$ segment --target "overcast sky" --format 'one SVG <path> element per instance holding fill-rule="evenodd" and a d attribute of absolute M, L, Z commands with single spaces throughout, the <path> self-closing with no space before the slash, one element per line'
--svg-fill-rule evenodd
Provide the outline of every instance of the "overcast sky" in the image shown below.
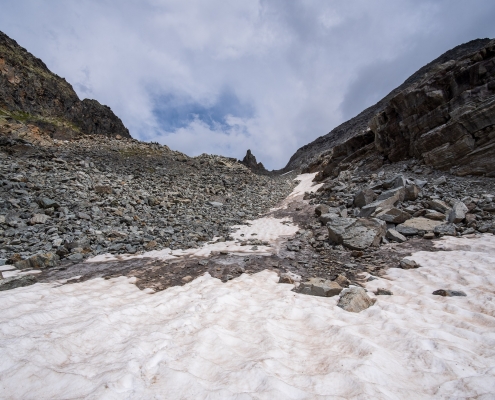
<path fill-rule="evenodd" d="M 157 141 L 192 156 L 210 152 L 242 159 L 248 147 L 267 168 L 282 168 L 295 151 L 376 102 L 422 66 L 452 47 L 476 38 L 495 37 L 495 1 L 358 0 L 354 1 L 308 0 L 59 0 L 3 0 L 0 12 L 0 29 L 45 62 L 51 70 L 69 81 L 81 98 L 93 98 L 111 107 L 129 129 L 133 137 L 148 141 Z"/>

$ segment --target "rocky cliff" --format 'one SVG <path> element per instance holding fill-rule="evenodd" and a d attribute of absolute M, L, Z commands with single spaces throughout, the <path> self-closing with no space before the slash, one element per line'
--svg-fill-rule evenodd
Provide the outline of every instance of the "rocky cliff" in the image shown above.
<path fill-rule="evenodd" d="M 11 116 L 17 120 L 35 125 L 50 133 L 51 136 L 68 138 L 83 134 L 97 134 L 109 136 L 119 136 L 131 138 L 129 132 L 120 119 L 113 113 L 109 107 L 102 105 L 95 100 L 80 100 L 70 84 L 64 79 L 52 73 L 42 61 L 31 54 L 6 35 L 0 31 L 0 113 Z"/>
<path fill-rule="evenodd" d="M 297 169 L 322 170 L 326 167 L 337 173 L 336 166 L 366 154 L 371 167 L 377 167 L 388 158 L 392 161 L 410 157 L 422 158 L 422 154 L 435 147 L 437 152 L 442 152 L 441 146 L 451 145 L 462 137 L 469 142 L 464 148 L 469 150 L 461 150 L 462 141 L 457 144 L 458 150 L 453 147 L 446 152 L 456 159 L 462 154 L 465 159 L 459 161 L 459 165 L 470 165 L 473 155 L 467 157 L 468 153 L 477 149 L 472 140 L 468 140 L 460 126 L 470 118 L 488 118 L 487 122 L 466 129 L 472 134 L 493 124 L 487 115 L 492 111 L 489 98 L 493 96 L 492 81 L 493 75 L 491 50 L 494 44 L 488 39 L 477 39 L 451 49 L 419 70 L 383 99 L 354 118 L 338 126 L 329 133 L 302 147 L 292 156 L 283 172 Z M 489 154 L 491 148 L 486 148 L 489 134 L 480 134 L 479 144 L 485 147 L 476 157 L 476 167 L 459 168 L 459 173 L 486 173 L 481 167 L 483 155 Z M 448 123 L 443 129 L 443 133 L 454 127 L 460 131 L 447 140 L 434 141 L 425 139 L 431 130 Z M 425 161 L 439 168 L 449 168 L 455 164 L 446 160 L 436 160 L 435 152 L 425 156 Z M 415 147 L 414 142 L 424 135 L 420 147 Z M 376 148 L 380 153 L 373 152 Z M 467 113 L 473 113 L 469 118 Z"/>

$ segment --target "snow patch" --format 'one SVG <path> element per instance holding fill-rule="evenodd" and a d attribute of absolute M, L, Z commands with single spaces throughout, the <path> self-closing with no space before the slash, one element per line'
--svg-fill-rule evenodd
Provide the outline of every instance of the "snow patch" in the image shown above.
<path fill-rule="evenodd" d="M 82 397 L 116 399 L 134 398 L 241 399 L 366 398 L 391 399 L 444 398 L 491 398 L 495 390 L 495 290 L 495 235 L 471 239 L 448 239 L 439 243 L 452 251 L 414 253 L 412 257 L 422 266 L 414 270 L 390 269 L 386 277 L 368 282 L 367 289 L 390 288 L 394 296 L 379 296 L 375 305 L 358 314 L 348 313 L 336 306 L 337 298 L 320 298 L 294 293 L 290 284 L 277 284 L 277 273 L 267 271 L 222 283 L 207 274 L 182 287 L 174 287 L 151 295 L 137 289 L 129 278 L 97 279 L 69 285 L 39 284 L 0 293 L 0 386 L 4 397 L 13 399 Z M 432 295 L 433 291 L 442 288 L 466 291 L 467 297 L 447 298 Z M 469 245 L 470 250 L 456 248 Z"/>

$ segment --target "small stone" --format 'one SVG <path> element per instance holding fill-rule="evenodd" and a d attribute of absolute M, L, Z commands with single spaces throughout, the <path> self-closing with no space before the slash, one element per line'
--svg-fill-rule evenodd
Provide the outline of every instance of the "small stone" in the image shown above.
<path fill-rule="evenodd" d="M 322 216 L 320 215 L 324 214 L 328 213 L 329 207 L 329 206 L 322 204 L 321 204 L 315 207 L 315 214 L 318 216 Z"/>
<path fill-rule="evenodd" d="M 33 225 L 38 224 L 45 224 L 48 220 L 50 218 L 48 215 L 42 214 L 36 214 L 30 219 L 29 223 Z"/>
<path fill-rule="evenodd" d="M 414 185 L 407 185 L 405 188 L 405 193 L 404 200 L 407 201 L 413 201 L 417 199 L 421 190 L 419 187 L 413 184 Z"/>
<path fill-rule="evenodd" d="M 406 212 L 394 207 L 384 211 L 378 214 L 376 217 L 386 222 L 396 224 L 400 224 L 412 218 L 410 214 Z"/>
<path fill-rule="evenodd" d="M 189 275 L 190 276 L 186 276 L 181 279 L 181 280 L 183 283 L 187 283 L 193 280 L 193 277 Z"/>
<path fill-rule="evenodd" d="M 352 287 L 354 288 L 345 289 L 342 294 L 337 305 L 339 307 L 345 310 L 345 311 L 358 313 L 368 308 L 374 304 L 374 301 L 368 296 L 363 288 Z"/>
<path fill-rule="evenodd" d="M 435 238 L 435 234 L 432 232 L 428 232 L 424 234 L 423 238 L 426 239 L 430 240 Z"/>
<path fill-rule="evenodd" d="M 425 214 L 424 217 L 428 219 L 439 221 L 444 221 L 446 218 L 445 214 L 442 213 L 437 211 L 432 210 L 428 210 Z"/>
<path fill-rule="evenodd" d="M 414 260 L 410 260 L 410 259 L 405 258 L 400 261 L 400 267 L 403 269 L 414 269 L 419 267 L 419 266 Z"/>
<path fill-rule="evenodd" d="M 77 214 L 78 218 L 87 220 L 91 220 L 91 216 L 89 214 L 82 212 L 80 212 Z"/>
<path fill-rule="evenodd" d="M 280 276 L 279 283 L 296 284 L 294 283 L 299 282 L 301 281 L 301 277 L 298 275 L 291 272 L 281 273 Z"/>
<path fill-rule="evenodd" d="M 158 243 L 154 240 L 152 240 L 146 244 L 145 247 L 148 250 L 150 250 L 156 247 Z"/>
<path fill-rule="evenodd" d="M 214 201 L 209 202 L 210 205 L 214 207 L 221 208 L 219 207 L 223 207 L 223 203 L 218 202 Z"/>
<path fill-rule="evenodd" d="M 374 293 L 376 294 L 374 295 L 393 295 L 393 292 L 387 289 L 382 288 L 378 288 Z"/>
<path fill-rule="evenodd" d="M 450 210 L 450 208 L 446 203 L 442 201 L 437 199 L 433 199 L 428 202 L 430 208 L 441 213 L 444 213 Z"/>
<path fill-rule="evenodd" d="M 94 189 L 96 193 L 103 194 L 112 194 L 113 192 L 113 190 L 111 186 L 95 186 Z"/>
<path fill-rule="evenodd" d="M 433 295 L 437 295 L 445 297 L 452 297 L 463 296 L 467 296 L 465 292 L 461 291 L 449 290 L 439 289 L 441 290 L 437 290 L 432 293 Z"/>
<path fill-rule="evenodd" d="M 354 196 L 353 204 L 357 207 L 361 208 L 373 202 L 376 197 L 376 194 L 370 189 L 365 189 L 356 193 L 355 198 Z"/>
<path fill-rule="evenodd" d="M 58 208 L 59 206 L 59 204 L 55 201 L 45 197 L 42 197 L 38 202 L 39 206 L 45 209 L 50 208 Z"/>
<path fill-rule="evenodd" d="M 341 287 L 346 288 L 349 286 L 350 282 L 344 275 L 340 274 L 339 274 L 335 280 Z"/>

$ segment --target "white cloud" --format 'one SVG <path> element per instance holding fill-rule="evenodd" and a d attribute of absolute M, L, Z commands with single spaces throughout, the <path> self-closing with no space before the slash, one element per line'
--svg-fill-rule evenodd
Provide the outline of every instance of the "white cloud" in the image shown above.
<path fill-rule="evenodd" d="M 71 82 L 80 96 L 94 98 L 109 106 L 122 118 L 134 137 L 159 141 L 191 155 L 209 152 L 242 158 L 248 147 L 269 168 L 282 168 L 297 148 L 326 133 L 353 113 L 379 99 L 417 69 L 449 48 L 477 37 L 494 36 L 493 20 L 495 7 L 490 1 L 480 1 L 475 9 L 459 1 L 375 1 L 357 0 L 350 2 L 319 0 L 301 1 L 263 0 L 223 1 L 181 0 L 99 1 L 93 0 L 40 2 L 36 0 L 5 0 L 0 15 L 0 25 L 5 32 L 34 54 L 44 60 L 51 69 Z M 161 121 L 156 112 L 157 99 L 170 96 L 199 109 L 215 107 L 217 123 L 206 123 L 198 115 L 172 128 Z M 226 90 L 236 95 L 239 103 L 249 107 L 250 113 L 228 116 L 232 111 L 226 106 L 224 116 L 219 110 L 218 100 Z M 359 89 L 359 79 L 366 76 L 381 83 Z M 400 68 L 390 75 L 390 65 Z"/>

